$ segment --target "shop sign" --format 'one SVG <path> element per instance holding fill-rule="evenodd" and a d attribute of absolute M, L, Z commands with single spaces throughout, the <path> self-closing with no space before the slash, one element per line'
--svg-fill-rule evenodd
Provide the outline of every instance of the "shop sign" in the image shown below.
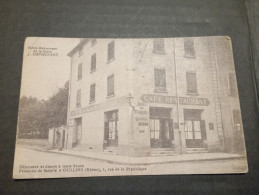
<path fill-rule="evenodd" d="M 153 103 L 170 104 L 177 104 L 178 100 L 176 96 L 165 96 L 157 95 L 147 94 L 143 94 L 141 98 L 143 102 L 149 103 Z M 210 103 L 208 99 L 207 98 L 203 98 L 185 97 L 179 97 L 179 104 L 182 105 L 195 105 L 208 106 Z"/>

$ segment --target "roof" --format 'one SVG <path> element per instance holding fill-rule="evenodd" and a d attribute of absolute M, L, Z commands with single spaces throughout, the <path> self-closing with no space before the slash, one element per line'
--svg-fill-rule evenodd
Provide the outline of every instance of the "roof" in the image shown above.
<path fill-rule="evenodd" d="M 70 58 L 76 51 L 79 51 L 77 50 L 83 46 L 83 45 L 87 43 L 89 39 L 85 39 L 87 38 L 80 40 L 80 43 L 67 54 Z"/>

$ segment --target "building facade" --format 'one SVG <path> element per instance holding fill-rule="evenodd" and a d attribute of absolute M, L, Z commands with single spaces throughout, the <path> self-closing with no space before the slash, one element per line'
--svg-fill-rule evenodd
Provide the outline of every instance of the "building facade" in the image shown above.
<path fill-rule="evenodd" d="M 110 152 L 122 155 L 137 156 L 147 156 L 158 152 L 162 154 L 197 152 L 235 152 L 239 153 L 244 151 L 242 123 L 240 109 L 232 51 L 231 40 L 227 37 L 199 37 L 195 38 L 138 39 L 81 39 L 80 43 L 68 54 L 71 58 L 71 69 L 68 114 L 68 129 L 66 139 L 66 148 L 70 148 L 100 152 Z"/>

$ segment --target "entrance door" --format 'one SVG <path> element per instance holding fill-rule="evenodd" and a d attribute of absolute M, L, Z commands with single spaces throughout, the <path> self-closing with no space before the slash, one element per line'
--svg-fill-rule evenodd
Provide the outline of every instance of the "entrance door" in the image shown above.
<path fill-rule="evenodd" d="M 73 147 L 77 146 L 81 144 L 82 132 L 82 118 L 76 118 L 75 121 L 75 125 L 73 139 Z"/>
<path fill-rule="evenodd" d="M 172 109 L 158 108 L 150 108 L 150 128 L 151 148 L 170 148 L 172 147 L 173 133 L 173 121 L 174 120 L 170 119 L 170 110 Z"/>
<path fill-rule="evenodd" d="M 245 141 L 243 141 L 242 124 L 241 114 L 240 110 L 233 110 L 234 129 L 234 151 L 240 153 L 244 151 L 245 150 L 243 142 Z"/>
<path fill-rule="evenodd" d="M 104 132 L 104 147 L 117 147 L 118 145 L 118 128 L 117 124 L 118 120 L 118 110 L 114 110 L 116 111 L 110 111 L 105 113 L 105 117 Z"/>
<path fill-rule="evenodd" d="M 202 110 L 194 109 L 184 109 L 184 118 L 186 146 L 188 148 L 203 148 L 204 146 L 204 141 L 206 138 L 206 134 L 205 121 L 203 120 L 201 120 L 201 114 Z"/>

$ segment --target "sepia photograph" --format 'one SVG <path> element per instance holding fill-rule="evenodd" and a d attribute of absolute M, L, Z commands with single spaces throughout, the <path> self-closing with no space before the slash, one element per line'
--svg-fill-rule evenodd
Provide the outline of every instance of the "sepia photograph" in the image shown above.
<path fill-rule="evenodd" d="M 32 37 L 26 38 L 24 46 L 23 64 L 13 174 L 14 179 L 109 176 L 130 175 L 163 175 L 186 174 L 224 174 L 247 173 L 248 169 L 241 113 L 232 48 L 231 38 L 227 36 L 211 36 L 209 37 L 150 38 L 140 39 L 62 38 Z"/>

